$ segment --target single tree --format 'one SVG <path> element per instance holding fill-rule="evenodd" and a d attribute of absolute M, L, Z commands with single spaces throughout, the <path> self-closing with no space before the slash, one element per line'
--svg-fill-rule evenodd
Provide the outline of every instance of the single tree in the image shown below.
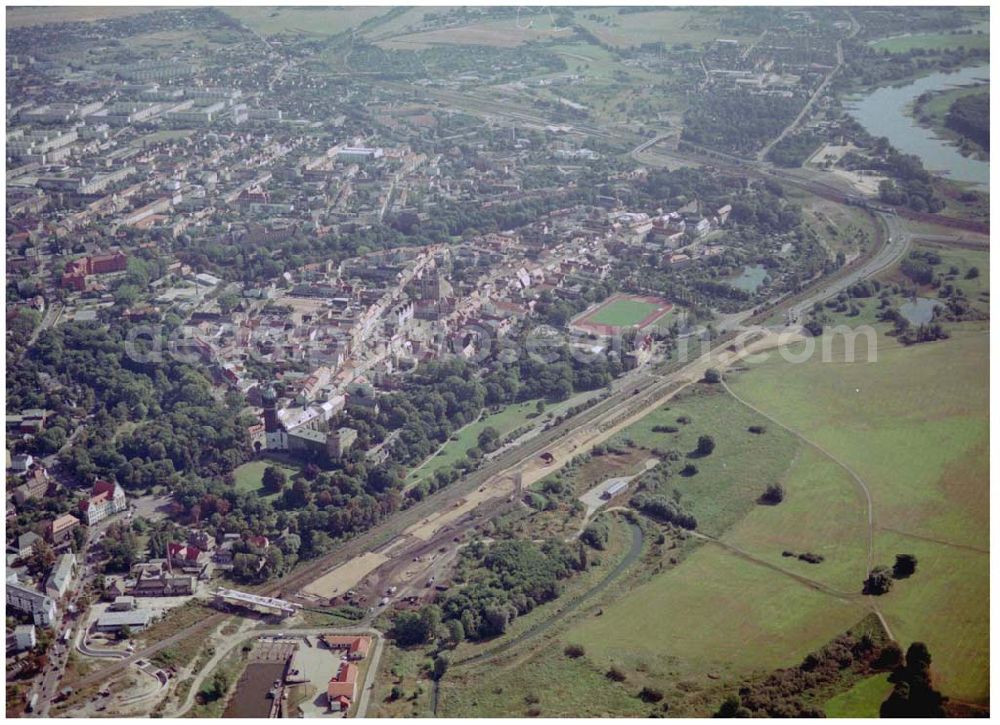
<path fill-rule="evenodd" d="M 917 565 L 917 557 L 911 554 L 897 554 L 895 563 L 893 569 L 893 574 L 894 578 L 899 579 L 907 578 L 915 573 Z"/>
<path fill-rule="evenodd" d="M 715 448 L 715 442 L 712 436 L 708 435 L 701 435 L 698 439 L 696 452 L 701 456 L 706 456 L 711 454 Z"/>

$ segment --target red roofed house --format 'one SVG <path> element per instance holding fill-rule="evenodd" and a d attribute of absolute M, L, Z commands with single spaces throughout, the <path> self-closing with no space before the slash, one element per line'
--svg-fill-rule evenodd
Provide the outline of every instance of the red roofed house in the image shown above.
<path fill-rule="evenodd" d="M 371 643 L 371 638 L 367 636 L 347 636 L 323 635 L 320 639 L 326 646 L 332 650 L 344 650 L 348 659 L 353 660 L 362 660 L 366 658 L 369 652 Z"/>
<path fill-rule="evenodd" d="M 344 711 L 349 708 L 355 696 L 355 692 L 357 676 L 357 667 L 349 663 L 342 663 L 336 676 L 329 681 L 327 691 L 329 709 Z"/>
<path fill-rule="evenodd" d="M 116 252 L 111 254 L 96 255 L 88 257 L 76 259 L 67 264 L 61 279 L 61 287 L 66 288 L 71 288 L 82 292 L 86 286 L 86 277 L 91 275 L 125 271 L 127 267 L 128 256 L 121 252 Z"/>
<path fill-rule="evenodd" d="M 260 549 L 265 550 L 269 547 L 269 541 L 267 537 L 262 535 L 251 535 L 246 537 L 246 541 L 250 544 Z"/>
<path fill-rule="evenodd" d="M 167 554 L 167 560 L 171 568 L 178 568 L 187 573 L 194 573 L 200 575 L 208 563 L 208 554 L 196 546 L 188 544 L 172 543 L 168 543 Z"/>
<path fill-rule="evenodd" d="M 127 507 L 126 495 L 121 487 L 117 482 L 113 483 L 99 478 L 93 485 L 90 497 L 80 502 L 80 510 L 83 514 L 88 526 L 92 526 L 112 515 L 124 511 Z"/>

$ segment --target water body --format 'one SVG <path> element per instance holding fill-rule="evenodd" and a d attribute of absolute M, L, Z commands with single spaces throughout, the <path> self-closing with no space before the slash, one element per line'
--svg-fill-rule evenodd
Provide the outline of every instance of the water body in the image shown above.
<path fill-rule="evenodd" d="M 964 68 L 952 73 L 938 72 L 922 77 L 907 85 L 895 87 L 881 87 L 864 97 L 844 104 L 849 112 L 875 137 L 887 137 L 893 146 L 904 153 L 918 155 L 929 171 L 943 173 L 954 180 L 972 183 L 984 189 L 989 189 L 989 163 L 962 156 L 957 147 L 935 136 L 932 130 L 919 126 L 916 120 L 907 113 L 907 109 L 922 93 L 948 90 L 952 88 L 989 82 L 990 65 L 984 64 Z"/>
<path fill-rule="evenodd" d="M 902 304 L 899 309 L 900 314 L 912 325 L 919 325 L 931 322 L 935 309 L 942 306 L 942 303 L 933 299 L 920 297 Z"/>
<path fill-rule="evenodd" d="M 740 276 L 728 279 L 726 283 L 733 287 L 752 293 L 756 291 L 761 285 L 767 275 L 767 271 L 764 265 L 745 266 L 743 272 Z"/>
<path fill-rule="evenodd" d="M 273 699 L 267 696 L 273 685 L 274 681 L 282 677 L 285 667 L 284 663 L 265 662 L 267 663 L 252 663 L 247 666 L 238 683 L 237 688 L 223 715 L 224 718 L 268 718 Z"/>

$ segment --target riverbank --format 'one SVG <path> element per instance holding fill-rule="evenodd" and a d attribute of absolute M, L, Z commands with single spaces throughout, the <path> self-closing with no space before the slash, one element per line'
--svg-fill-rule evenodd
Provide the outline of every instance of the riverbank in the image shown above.
<path fill-rule="evenodd" d="M 950 73 L 940 72 L 931 73 L 904 85 L 881 86 L 870 92 L 847 100 L 844 107 L 872 136 L 888 138 L 893 147 L 901 152 L 918 156 L 929 171 L 940 174 L 952 181 L 970 183 L 983 190 L 989 190 L 989 163 L 963 156 L 956 147 L 917 123 L 909 112 L 916 99 L 926 93 L 938 93 L 968 86 L 981 85 L 989 81 L 990 67 L 988 63 L 972 66 L 967 66 Z"/>
<path fill-rule="evenodd" d="M 989 163 L 989 151 L 973 139 L 950 128 L 946 123 L 948 114 L 954 102 L 963 97 L 981 95 L 990 96 L 990 83 L 984 83 L 924 94 L 917 98 L 910 107 L 909 113 L 920 126 L 930 130 L 939 138 L 955 147 L 965 157 Z"/>

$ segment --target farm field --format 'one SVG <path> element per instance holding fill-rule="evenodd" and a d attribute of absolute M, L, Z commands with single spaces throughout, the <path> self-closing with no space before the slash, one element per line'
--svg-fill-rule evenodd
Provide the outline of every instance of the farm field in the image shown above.
<path fill-rule="evenodd" d="M 385 14 L 390 8 L 377 6 L 337 7 L 294 7 L 224 6 L 223 11 L 254 30 L 264 35 L 287 33 L 314 35 L 336 35 L 372 18 Z"/>
<path fill-rule="evenodd" d="M 662 42 L 669 46 L 681 43 L 690 43 L 696 47 L 721 37 L 734 38 L 743 37 L 729 32 L 723 33 L 719 27 L 720 11 L 716 9 L 698 8 L 653 9 L 643 12 L 619 13 L 617 9 L 587 8 L 576 11 L 576 20 L 603 42 L 616 47 L 638 46 L 643 43 Z"/>
<path fill-rule="evenodd" d="M 6 23 L 8 28 L 14 28 L 49 23 L 91 21 L 124 17 L 157 11 L 162 7 L 122 6 L 72 6 L 12 7 L 6 7 Z"/>
<path fill-rule="evenodd" d="M 904 35 L 882 39 L 872 44 L 875 48 L 893 53 L 904 53 L 914 49 L 939 50 L 956 48 L 962 46 L 970 49 L 990 47 L 990 34 L 921 33 Z"/>
<path fill-rule="evenodd" d="M 273 499 L 279 494 L 264 492 L 262 479 L 266 468 L 270 466 L 275 466 L 284 471 L 289 480 L 298 473 L 299 469 L 288 465 L 269 460 L 260 460 L 243 464 L 234 470 L 235 486 L 238 491 L 255 492 L 263 498 Z"/>

